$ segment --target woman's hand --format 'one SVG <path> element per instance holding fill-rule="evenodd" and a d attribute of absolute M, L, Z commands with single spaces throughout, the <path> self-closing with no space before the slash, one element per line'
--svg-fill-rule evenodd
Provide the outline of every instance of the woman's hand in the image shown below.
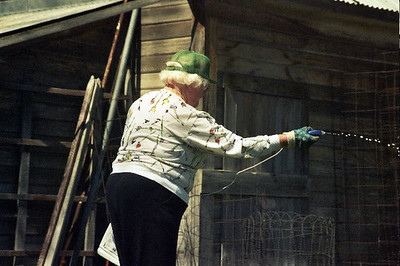
<path fill-rule="evenodd" d="M 306 126 L 299 129 L 296 129 L 289 132 L 285 132 L 284 134 L 286 135 L 287 139 L 288 147 L 295 146 L 301 148 L 309 148 L 311 145 L 319 140 L 319 136 L 313 136 L 307 133 L 311 130 L 313 130 L 311 126 Z"/>

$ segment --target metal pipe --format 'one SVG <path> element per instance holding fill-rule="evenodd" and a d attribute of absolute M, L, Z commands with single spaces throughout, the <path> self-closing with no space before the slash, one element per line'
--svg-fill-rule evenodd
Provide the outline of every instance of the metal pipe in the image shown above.
<path fill-rule="evenodd" d="M 102 82 L 102 88 L 105 89 L 106 87 L 107 82 L 110 69 L 113 58 L 115 52 L 116 46 L 119 36 L 121 27 L 124 17 L 124 13 L 121 13 L 117 24 L 114 36 L 107 63 L 104 74 Z M 127 1 L 128 0 L 124 0 L 124 5 Z"/>
<path fill-rule="evenodd" d="M 138 9 L 134 9 L 132 13 L 121 57 L 120 65 L 109 110 L 107 118 L 106 125 L 103 137 L 103 141 L 96 168 L 93 176 L 91 182 L 90 190 L 87 197 L 87 202 L 83 213 L 81 222 L 77 236 L 72 257 L 69 265 L 73 266 L 77 265 L 79 254 L 83 239 L 84 232 L 94 197 L 100 182 L 101 168 L 103 162 L 107 144 L 109 140 L 109 136 L 112 128 L 113 121 L 116 111 L 121 89 L 124 85 L 124 81 L 130 49 L 132 44 L 138 13 Z"/>
<path fill-rule="evenodd" d="M 105 149 L 109 139 L 109 135 L 111 131 L 112 127 L 112 123 L 115 115 L 120 94 L 121 90 L 124 85 L 126 74 L 127 65 L 134 34 L 136 21 L 138 16 L 138 8 L 132 11 L 131 18 L 126 38 L 124 46 L 121 57 L 119 71 L 117 75 L 116 81 L 110 106 L 108 114 L 106 126 L 103 138 L 102 150 Z"/>

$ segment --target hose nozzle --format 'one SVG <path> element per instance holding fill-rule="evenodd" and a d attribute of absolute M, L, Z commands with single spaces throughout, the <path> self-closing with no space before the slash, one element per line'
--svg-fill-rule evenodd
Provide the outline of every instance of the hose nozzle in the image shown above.
<path fill-rule="evenodd" d="M 321 130 L 311 130 L 307 132 L 309 134 L 313 136 L 320 136 L 325 134 L 325 132 Z"/>

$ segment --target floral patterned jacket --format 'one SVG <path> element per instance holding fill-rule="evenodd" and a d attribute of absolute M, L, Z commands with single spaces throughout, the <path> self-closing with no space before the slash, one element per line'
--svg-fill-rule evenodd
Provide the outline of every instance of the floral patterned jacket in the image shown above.
<path fill-rule="evenodd" d="M 187 203 L 189 198 L 188 194 L 192 188 L 196 171 L 203 166 L 208 152 L 215 155 L 239 158 L 248 158 L 261 157 L 280 148 L 280 144 L 278 135 L 243 138 L 230 131 L 221 125 L 217 124 L 214 118 L 206 112 L 197 110 L 183 101 L 180 97 L 165 89 L 147 93 L 133 103 L 129 110 L 119 150 L 113 165 L 113 173 L 124 172 L 130 172 L 138 174 L 157 182 L 178 196 Z"/>

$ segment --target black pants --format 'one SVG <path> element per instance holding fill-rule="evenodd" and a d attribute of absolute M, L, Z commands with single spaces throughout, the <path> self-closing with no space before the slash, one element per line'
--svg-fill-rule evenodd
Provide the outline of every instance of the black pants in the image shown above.
<path fill-rule="evenodd" d="M 106 197 L 117 249 L 121 266 L 164 266 L 175 265 L 177 240 L 180 222 L 187 205 L 183 200 L 157 183 L 141 176 L 130 173 L 118 173 L 110 175 L 107 182 L 106 191 Z"/>

